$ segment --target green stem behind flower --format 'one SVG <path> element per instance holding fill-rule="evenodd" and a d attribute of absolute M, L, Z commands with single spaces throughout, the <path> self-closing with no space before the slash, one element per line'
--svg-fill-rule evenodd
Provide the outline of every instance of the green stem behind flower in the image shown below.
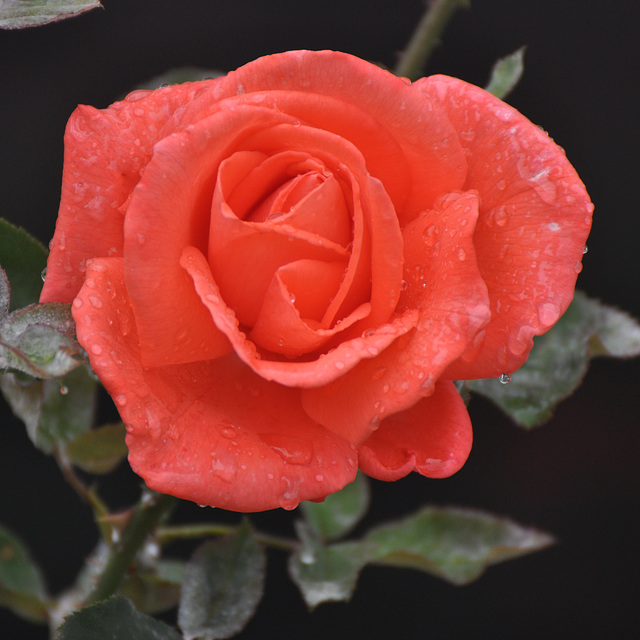
<path fill-rule="evenodd" d="M 440 43 L 440 37 L 456 10 L 462 7 L 470 7 L 470 0 L 431 0 L 428 5 L 410 40 L 400 58 L 394 70 L 395 75 L 415 80 L 419 77 L 432 51 Z"/>
<path fill-rule="evenodd" d="M 111 552 L 94 590 L 87 598 L 86 604 L 96 603 L 107 598 L 115 593 L 133 562 L 137 553 L 160 522 L 169 514 L 176 504 L 176 499 L 170 496 L 145 491 L 142 498 L 134 510 L 130 520 L 123 532 L 120 540 L 113 545 Z"/>

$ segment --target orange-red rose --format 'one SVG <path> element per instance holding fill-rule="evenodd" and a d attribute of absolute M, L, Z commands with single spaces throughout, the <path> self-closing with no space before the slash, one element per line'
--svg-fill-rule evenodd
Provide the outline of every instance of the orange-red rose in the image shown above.
<path fill-rule="evenodd" d="M 459 469 L 470 452 L 472 436 L 468 414 L 452 380 L 491 377 L 516 370 L 527 358 L 534 337 L 551 327 L 570 303 L 593 210 L 582 184 L 560 148 L 514 109 L 477 87 L 449 77 L 433 76 L 412 83 L 343 53 L 299 51 L 263 57 L 222 78 L 134 93 L 104 110 L 79 106 L 68 123 L 61 205 L 41 301 L 72 301 L 78 338 L 127 425 L 130 464 L 152 488 L 200 503 L 241 511 L 297 506 L 300 500 L 321 499 L 352 481 L 358 467 L 373 477 L 392 481 L 414 470 L 429 477 L 446 477 Z"/>

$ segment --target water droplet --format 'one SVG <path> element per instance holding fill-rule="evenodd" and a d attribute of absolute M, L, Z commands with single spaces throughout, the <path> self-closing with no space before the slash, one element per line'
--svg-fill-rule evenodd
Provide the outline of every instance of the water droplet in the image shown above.
<path fill-rule="evenodd" d="M 377 380 L 381 379 L 385 374 L 387 372 L 387 368 L 385 367 L 379 367 L 379 368 L 375 370 L 372 376 L 372 380 L 376 381 Z"/>
<path fill-rule="evenodd" d="M 423 230 L 423 240 L 428 246 L 432 246 L 435 244 L 439 230 L 438 225 L 431 224 Z"/>
<path fill-rule="evenodd" d="M 220 433 L 224 438 L 231 439 L 235 438 L 237 434 L 235 427 L 229 420 L 224 420 L 218 425 L 218 429 Z"/>
<path fill-rule="evenodd" d="M 560 313 L 558 307 L 554 304 L 549 302 L 540 304 L 537 308 L 539 320 L 543 326 L 547 327 L 553 324 L 558 320 Z"/>
<path fill-rule="evenodd" d="M 42 269 L 40 276 L 41 274 L 41 277 L 42 281 L 44 282 L 46 278 L 47 268 L 45 267 L 46 268 Z"/>
<path fill-rule="evenodd" d="M 384 384 L 382 388 L 382 392 L 384 393 L 388 393 L 390 389 L 390 385 L 388 384 Z"/>
<path fill-rule="evenodd" d="M 459 248 L 457 255 L 459 261 L 461 261 L 461 262 L 466 260 L 466 252 L 464 248 Z"/>
<path fill-rule="evenodd" d="M 375 335 L 376 331 L 375 329 L 368 329 L 362 333 L 362 337 L 365 338 Z"/>
<path fill-rule="evenodd" d="M 339 370 L 343 370 L 345 368 L 345 364 L 344 363 L 340 361 L 336 361 L 334 364 L 335 368 Z"/>
<path fill-rule="evenodd" d="M 122 406 L 126 405 L 127 401 L 127 397 L 125 395 L 121 394 L 115 397 L 115 401 L 118 405 Z"/>
<path fill-rule="evenodd" d="M 63 385 L 60 388 L 60 393 L 63 395 L 67 395 L 69 392 L 69 390 L 67 386 Z"/>
<path fill-rule="evenodd" d="M 93 344 L 90 349 L 92 353 L 96 355 L 100 355 L 103 351 L 102 347 L 101 346 L 97 344 Z"/>
<path fill-rule="evenodd" d="M 502 191 L 506 189 L 506 182 L 503 178 L 502 180 L 499 180 L 496 184 L 497 188 Z"/>
<path fill-rule="evenodd" d="M 291 436 L 276 434 L 259 434 L 260 439 L 273 449 L 283 460 L 289 464 L 302 465 L 307 466 L 311 462 L 312 454 L 312 447 L 310 443 L 304 439 Z"/>
<path fill-rule="evenodd" d="M 406 280 L 401 280 L 400 286 L 401 290 L 406 290 L 408 285 L 407 284 Z"/>
<path fill-rule="evenodd" d="M 296 298 L 294 294 L 292 293 L 290 293 L 289 296 L 289 300 L 293 305 L 296 301 Z"/>
<path fill-rule="evenodd" d="M 284 212 L 272 212 L 266 219 L 266 221 L 272 221 L 282 217 L 285 215 Z"/>
<path fill-rule="evenodd" d="M 73 303 L 72 303 L 75 308 L 81 308 L 83 305 L 83 300 L 80 298 L 78 297 L 74 299 Z"/>
<path fill-rule="evenodd" d="M 587 245 L 586 244 L 583 248 L 583 255 L 588 253 L 588 249 L 589 250 Z"/>
<path fill-rule="evenodd" d="M 510 383 L 511 381 L 511 377 L 508 373 L 504 373 L 500 375 L 498 379 L 501 384 L 506 385 Z"/>
<path fill-rule="evenodd" d="M 315 480 L 319 482 L 322 482 L 324 480 L 324 476 L 321 474 L 316 474 L 315 476 Z"/>
<path fill-rule="evenodd" d="M 95 296 L 89 296 L 89 300 L 92 306 L 96 308 L 101 308 L 103 305 L 101 299 Z"/>

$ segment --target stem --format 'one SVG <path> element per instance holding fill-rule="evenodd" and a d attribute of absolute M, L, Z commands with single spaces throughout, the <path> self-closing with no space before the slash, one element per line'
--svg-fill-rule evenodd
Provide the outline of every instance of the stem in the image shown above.
<path fill-rule="evenodd" d="M 432 51 L 440 42 L 440 37 L 456 10 L 461 7 L 470 7 L 470 0 L 430 0 L 424 13 L 404 51 L 401 55 L 399 61 L 394 70 L 395 75 L 415 80 L 419 77 Z"/>
<path fill-rule="evenodd" d="M 101 535 L 106 541 L 110 541 L 111 528 L 101 522 L 111 514 L 104 502 L 100 499 L 95 490 L 86 486 L 78 477 L 75 473 L 71 464 L 62 451 L 56 450 L 54 455 L 59 466 L 66 480 L 81 498 L 89 504 L 93 511 L 95 520 L 100 530 Z"/>
<path fill-rule="evenodd" d="M 150 534 L 164 517 L 169 514 L 177 501 L 173 497 L 146 491 L 136 507 L 130 520 L 122 534 L 121 540 L 113 546 L 109 557 L 93 591 L 87 598 L 86 605 L 105 599 L 115 593 L 133 562 L 137 553 L 144 544 Z"/>
<path fill-rule="evenodd" d="M 166 544 L 179 539 L 227 535 L 236 532 L 238 527 L 227 525 L 211 523 L 205 524 L 193 524 L 159 527 L 156 532 L 156 540 L 161 544 Z M 296 550 L 299 545 L 296 541 L 289 539 L 271 535 L 255 532 L 255 538 L 263 545 L 290 551 Z"/>

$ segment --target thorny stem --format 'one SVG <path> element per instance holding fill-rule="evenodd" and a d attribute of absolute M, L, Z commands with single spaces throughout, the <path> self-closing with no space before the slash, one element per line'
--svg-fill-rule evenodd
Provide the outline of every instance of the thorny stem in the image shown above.
<path fill-rule="evenodd" d="M 117 590 L 133 562 L 137 553 L 142 547 L 150 535 L 162 520 L 169 515 L 177 501 L 173 497 L 152 492 L 145 491 L 122 534 L 120 540 L 113 545 L 109 557 L 93 591 L 89 595 L 85 604 L 95 603 L 112 595 Z"/>
<path fill-rule="evenodd" d="M 424 13 L 396 66 L 394 70 L 395 75 L 415 80 L 419 77 L 433 49 L 439 44 L 441 35 L 455 12 L 458 8 L 470 6 L 470 0 L 430 0 Z"/>
<path fill-rule="evenodd" d="M 170 526 L 162 526 L 157 529 L 155 536 L 156 541 L 161 544 L 166 544 L 179 539 L 227 535 L 237 532 L 238 527 L 227 525 L 211 523 L 193 524 Z M 266 546 L 277 548 L 288 551 L 294 551 L 299 547 L 299 543 L 293 540 L 267 534 L 256 532 L 255 537 L 259 542 Z"/>

